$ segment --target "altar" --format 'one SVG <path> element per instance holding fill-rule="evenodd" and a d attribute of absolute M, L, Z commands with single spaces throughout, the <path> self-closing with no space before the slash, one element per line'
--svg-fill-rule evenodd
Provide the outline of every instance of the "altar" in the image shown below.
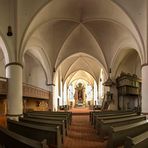
<path fill-rule="evenodd" d="M 75 107 L 80 107 L 85 106 L 85 87 L 81 84 L 83 83 L 79 83 L 76 87 L 75 89 L 75 93 L 74 97 L 75 101 Z"/>

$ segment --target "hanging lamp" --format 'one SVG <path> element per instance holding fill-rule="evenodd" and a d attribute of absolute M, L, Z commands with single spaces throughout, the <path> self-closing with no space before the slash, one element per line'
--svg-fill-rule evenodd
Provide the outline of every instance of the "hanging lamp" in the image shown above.
<path fill-rule="evenodd" d="M 8 29 L 7 36 L 13 36 L 12 29 L 11 25 L 10 25 L 8 25 Z M 8 0 L 9 6 L 9 24 L 10 24 L 10 14 L 11 12 L 10 13 L 11 4 L 11 0 L 10 1 L 9 3 L 9 0 Z"/>

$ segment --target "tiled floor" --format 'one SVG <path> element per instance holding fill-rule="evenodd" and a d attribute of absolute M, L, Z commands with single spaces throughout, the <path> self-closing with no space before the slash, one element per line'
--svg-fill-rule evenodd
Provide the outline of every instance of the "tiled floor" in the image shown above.
<path fill-rule="evenodd" d="M 95 131 L 91 125 L 90 126 L 89 117 L 88 115 L 74 115 L 73 118 L 72 124 L 69 131 L 68 135 L 65 139 L 64 146 L 64 148 L 105 148 L 106 142 L 101 141 L 97 135 L 96 135 Z"/>

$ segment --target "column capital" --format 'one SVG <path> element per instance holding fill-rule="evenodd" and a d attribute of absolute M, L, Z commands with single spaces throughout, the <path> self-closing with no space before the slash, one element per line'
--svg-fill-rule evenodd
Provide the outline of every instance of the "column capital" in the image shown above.
<path fill-rule="evenodd" d="M 5 68 L 9 67 L 7 66 L 15 65 L 19 66 L 23 68 L 23 65 L 21 63 L 17 62 L 12 62 L 5 65 Z"/>
<path fill-rule="evenodd" d="M 141 65 L 141 69 L 142 68 L 146 66 L 148 66 L 148 63 L 145 63 Z"/>
<path fill-rule="evenodd" d="M 52 83 L 48 84 L 48 83 L 45 85 L 50 86 L 54 86 L 56 85 Z"/>
<path fill-rule="evenodd" d="M 14 117 L 23 116 L 23 114 L 6 114 L 7 117 Z"/>

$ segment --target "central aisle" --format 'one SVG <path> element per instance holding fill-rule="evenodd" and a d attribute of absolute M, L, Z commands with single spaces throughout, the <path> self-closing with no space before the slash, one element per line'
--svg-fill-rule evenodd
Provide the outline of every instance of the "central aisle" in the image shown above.
<path fill-rule="evenodd" d="M 88 115 L 73 115 L 72 126 L 71 124 L 70 129 L 68 133 L 68 136 L 66 136 L 64 144 L 64 148 L 105 148 L 106 143 L 101 141 L 97 135 L 96 135 L 95 131 L 91 125 L 90 126 L 89 117 Z"/>

